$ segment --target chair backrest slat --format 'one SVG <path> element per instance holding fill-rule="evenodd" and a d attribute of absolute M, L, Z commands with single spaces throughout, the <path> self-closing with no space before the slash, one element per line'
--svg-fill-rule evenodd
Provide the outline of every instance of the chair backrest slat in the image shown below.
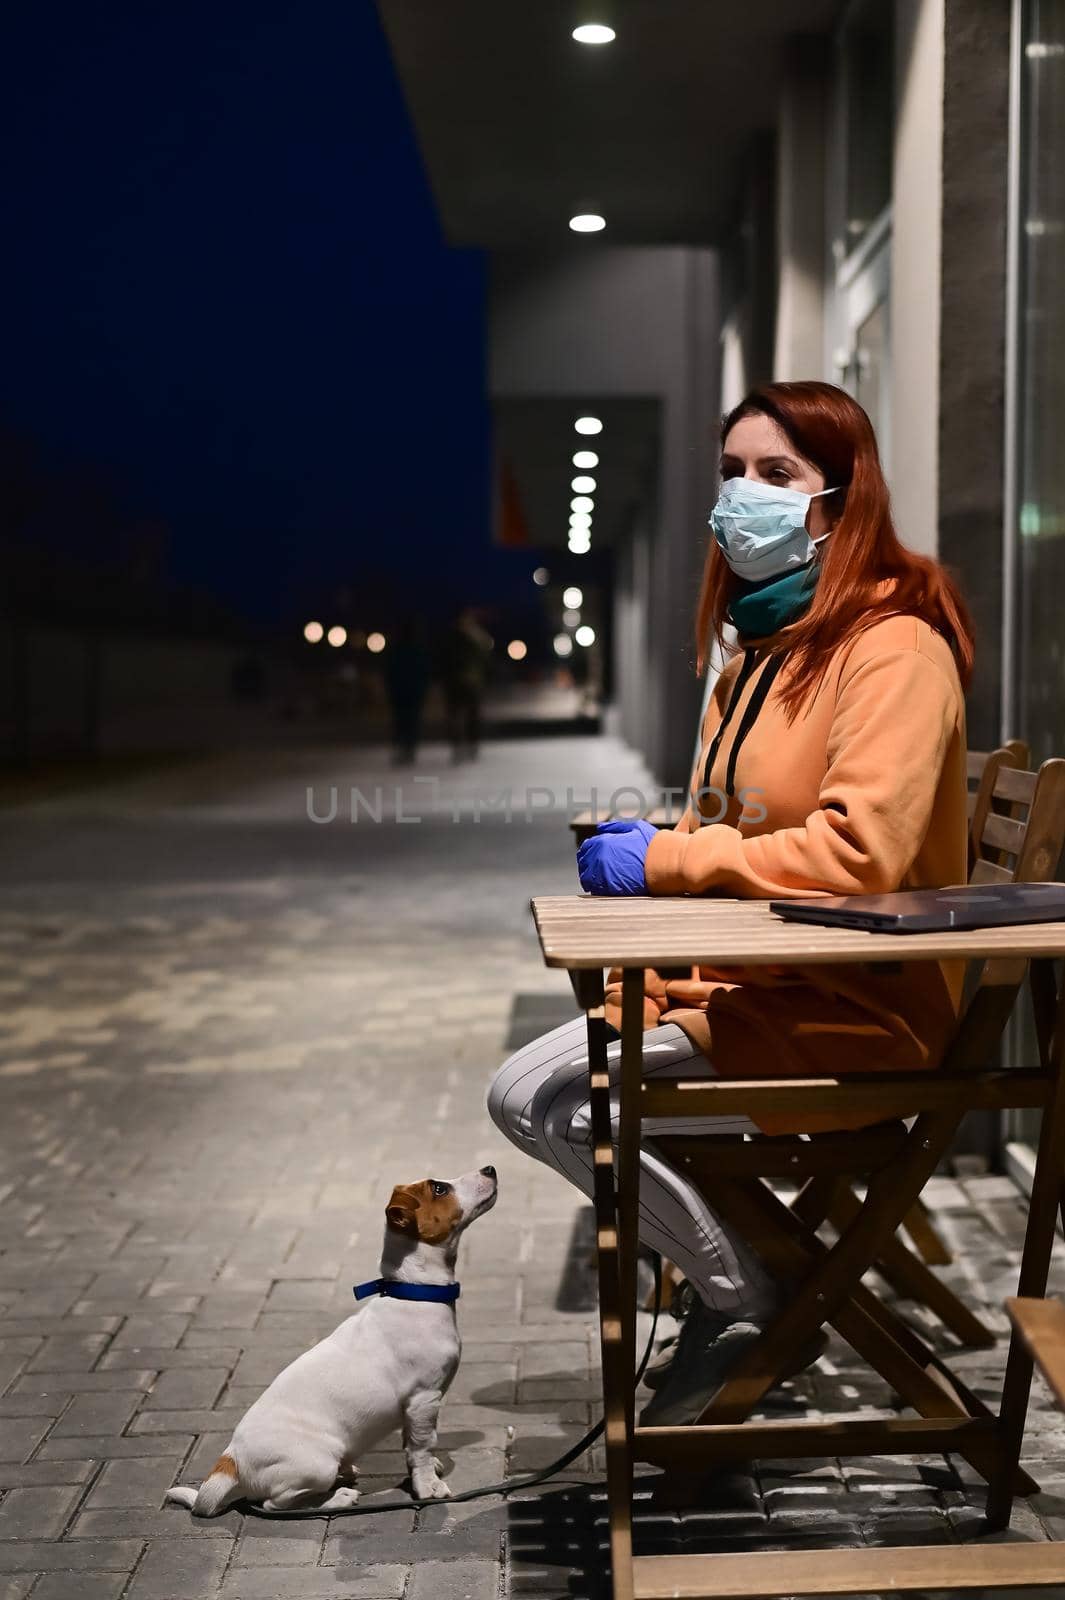
<path fill-rule="evenodd" d="M 990 812 L 984 824 L 981 842 L 985 847 L 1003 850 L 1016 856 L 1020 854 L 1026 836 L 1027 822 Z"/>

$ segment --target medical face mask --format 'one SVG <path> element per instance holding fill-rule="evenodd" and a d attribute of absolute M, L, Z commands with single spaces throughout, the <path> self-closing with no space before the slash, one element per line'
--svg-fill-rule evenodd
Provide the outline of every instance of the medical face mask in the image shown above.
<path fill-rule="evenodd" d="M 725 481 L 709 519 L 709 524 L 729 566 L 739 576 L 750 581 L 757 581 L 802 568 L 813 558 L 816 547 L 828 534 L 814 541 L 804 525 L 811 500 L 835 492 L 832 488 L 811 494 L 737 477 Z"/>

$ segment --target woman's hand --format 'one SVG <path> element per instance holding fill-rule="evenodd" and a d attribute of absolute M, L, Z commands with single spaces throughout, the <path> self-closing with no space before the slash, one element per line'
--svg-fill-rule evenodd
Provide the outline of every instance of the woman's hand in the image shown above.
<path fill-rule="evenodd" d="M 643 895 L 647 893 L 644 869 L 644 863 L 650 841 L 659 830 L 648 822 L 634 818 L 621 818 L 599 824 L 595 835 L 585 840 L 577 850 L 577 863 L 581 887 L 592 894 L 605 895 Z"/>

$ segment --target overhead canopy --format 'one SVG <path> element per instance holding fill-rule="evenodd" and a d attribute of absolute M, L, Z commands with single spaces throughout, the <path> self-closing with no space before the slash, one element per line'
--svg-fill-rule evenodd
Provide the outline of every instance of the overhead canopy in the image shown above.
<path fill-rule="evenodd" d="M 602 238 L 613 243 L 721 243 L 733 220 L 744 152 L 752 135 L 774 124 L 778 87 L 791 38 L 826 33 L 841 9 L 841 0 L 611 0 L 593 6 L 574 0 L 377 0 L 447 236 L 452 244 L 498 249 L 548 246 L 568 239 L 571 215 L 597 211 L 608 223 Z M 616 28 L 616 40 L 603 46 L 580 45 L 570 35 L 577 22 L 600 18 Z"/>

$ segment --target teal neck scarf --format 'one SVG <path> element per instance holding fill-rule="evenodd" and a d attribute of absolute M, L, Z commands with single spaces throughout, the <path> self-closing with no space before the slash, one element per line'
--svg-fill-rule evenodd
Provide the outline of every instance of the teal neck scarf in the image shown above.
<path fill-rule="evenodd" d="M 727 613 L 741 638 L 760 638 L 771 634 L 795 620 L 806 610 L 812 599 L 818 581 L 820 562 L 815 558 L 802 568 L 758 581 L 736 578 L 736 592 L 730 602 Z"/>

